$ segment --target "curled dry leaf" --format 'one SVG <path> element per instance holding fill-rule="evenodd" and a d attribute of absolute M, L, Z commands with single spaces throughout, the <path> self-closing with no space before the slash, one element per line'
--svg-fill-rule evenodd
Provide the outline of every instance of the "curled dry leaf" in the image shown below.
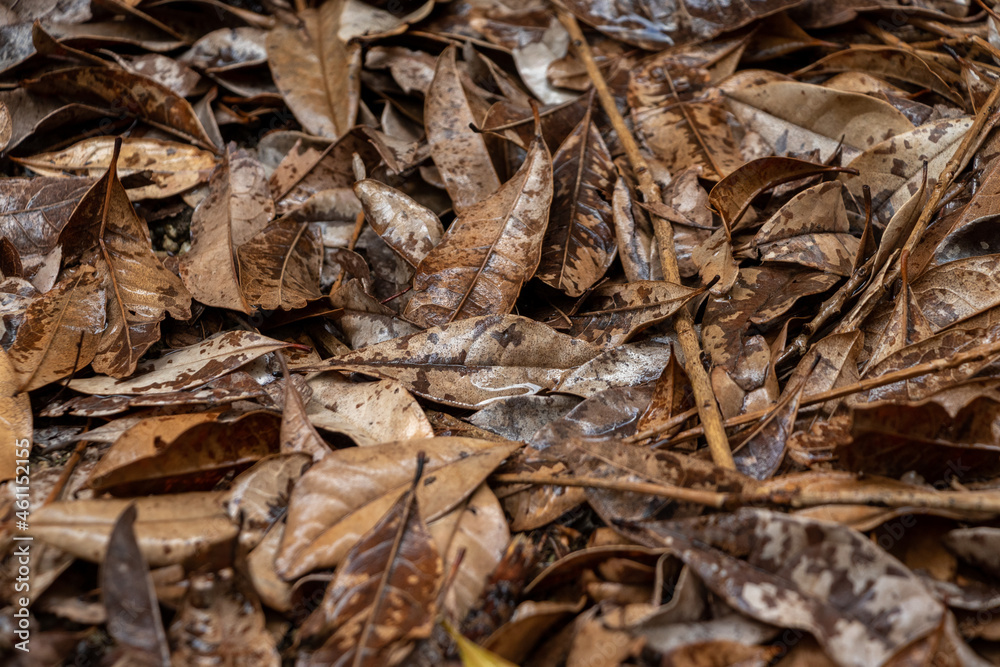
<path fill-rule="evenodd" d="M 569 333 L 575 337 L 600 345 L 615 346 L 622 344 L 642 329 L 665 320 L 701 291 L 665 281 L 639 281 L 622 284 L 610 284 L 602 286 L 592 292 L 581 311 L 570 317 L 572 324 Z"/>
<path fill-rule="evenodd" d="M 106 295 L 99 275 L 91 266 L 83 266 L 74 272 L 70 273 L 57 285 L 31 302 L 9 353 L 10 360 L 16 370 L 16 386 L 22 391 L 30 391 L 72 374 L 88 365 L 94 358 L 104 326 Z"/>
<path fill-rule="evenodd" d="M 87 67 L 76 67 L 44 73 L 37 78 L 25 82 L 25 87 L 32 92 L 45 95 L 56 95 L 72 103 L 89 104 L 99 108 L 111 108 L 115 115 L 125 112 L 144 121 L 152 126 L 175 135 L 209 150 L 214 150 L 214 145 L 189 102 L 163 85 L 149 78 L 117 68 Z"/>
<path fill-rule="evenodd" d="M 241 524 L 239 539 L 241 549 L 248 551 L 255 548 L 275 525 L 278 518 L 277 511 L 286 507 L 292 488 L 301 476 L 312 464 L 312 456 L 301 452 L 287 454 L 276 454 L 265 457 L 236 477 L 227 491 L 223 502 L 226 512 L 232 521 Z"/>
<path fill-rule="evenodd" d="M 151 184 L 127 190 L 132 201 L 149 198 L 162 199 L 181 193 L 206 180 L 216 164 L 216 157 L 212 152 L 178 142 L 144 138 L 124 138 L 118 165 L 119 177 L 124 178 L 138 173 L 150 179 Z M 44 176 L 87 176 L 99 179 L 108 168 L 114 151 L 114 137 L 92 137 L 57 152 L 43 153 L 16 159 L 19 163 Z"/>
<path fill-rule="evenodd" d="M 344 0 L 326 0 L 317 9 L 307 8 L 298 13 L 299 26 L 280 23 L 268 33 L 266 44 L 269 65 L 276 84 L 289 108 L 304 128 L 314 135 L 334 139 L 342 137 L 354 125 L 360 98 L 360 81 L 361 49 L 358 43 L 349 44 L 339 37 Z"/>
<path fill-rule="evenodd" d="M 103 561 L 101 571 L 101 585 L 102 595 L 108 618 L 116 621 L 108 624 L 108 633 L 138 662 L 165 665 L 170 664 L 170 649 L 163 626 L 158 601 L 147 563 L 137 542 L 134 529 L 137 513 L 135 505 L 127 505 L 115 522 L 110 535 L 107 554 Z"/>
<path fill-rule="evenodd" d="M 85 560 L 98 563 L 103 560 L 115 521 L 130 504 L 135 503 L 137 510 L 135 531 L 140 550 L 151 567 L 159 567 L 191 561 L 203 563 L 216 561 L 230 550 L 239 530 L 224 513 L 222 506 L 223 495 L 214 491 L 152 496 L 135 499 L 101 499 L 62 501 L 49 504 L 32 512 L 31 531 L 37 539 Z"/>
<path fill-rule="evenodd" d="M 415 268 L 440 241 L 445 231 L 440 221 L 434 213 L 397 189 L 373 179 L 364 179 L 354 184 L 354 192 L 360 200 L 369 223 L 379 236 L 409 264 Z"/>
<path fill-rule="evenodd" d="M 351 549 L 338 569 L 319 606 L 304 623 L 301 634 L 307 638 L 327 637 L 322 647 L 302 662 L 309 665 L 343 664 L 392 666 L 399 663 L 409 651 L 414 640 L 429 636 L 433 628 L 437 605 L 437 591 L 443 575 L 442 559 L 423 519 L 416 489 L 421 482 L 419 470 L 410 488 Z"/>
<path fill-rule="evenodd" d="M 534 273 L 539 262 L 553 194 L 552 161 L 541 137 L 536 137 L 521 167 L 515 175 L 490 196 L 461 210 L 460 216 L 451 225 L 440 242 L 424 259 L 417 268 L 413 283 L 413 295 L 406 307 L 405 317 L 418 325 L 428 327 L 472 317 L 510 312 L 521 289 Z"/>
<path fill-rule="evenodd" d="M 616 171 L 609 152 L 589 111 L 552 157 L 554 184 L 554 193 L 540 261 L 535 278 L 574 297 L 579 296 L 601 279 L 613 260 L 617 249 L 612 223 L 611 198 Z"/>
<path fill-rule="evenodd" d="M 500 397 L 533 394 L 557 384 L 566 370 L 574 368 L 596 356 L 601 350 L 590 343 L 572 338 L 529 319 L 511 315 L 472 318 L 370 346 L 361 350 L 329 359 L 312 370 L 336 370 L 356 372 L 395 380 L 417 395 L 450 405 L 473 408 Z"/>
<path fill-rule="evenodd" d="M 287 579 L 293 579 L 318 568 L 335 566 L 340 563 L 351 546 L 378 521 L 409 487 L 416 469 L 416 454 L 421 451 L 426 453 L 425 479 L 417 490 L 426 520 L 432 522 L 448 513 L 472 493 L 500 463 L 518 447 L 519 443 L 499 443 L 467 438 L 433 438 L 338 450 L 328 455 L 306 472 L 294 488 L 289 505 L 287 529 L 275 565 L 279 574 Z"/>
<path fill-rule="evenodd" d="M 433 80 L 426 94 L 424 111 L 428 141 L 433 159 L 451 197 L 455 209 L 461 216 L 470 207 L 498 190 L 500 182 L 483 136 L 470 128 L 470 124 L 478 126 L 483 119 L 476 116 L 463 85 L 456 63 L 456 49 L 450 46 L 439 56 Z"/>
<path fill-rule="evenodd" d="M 180 260 L 180 276 L 196 300 L 207 305 L 231 309 L 249 313 L 251 309 L 241 291 L 237 266 L 237 250 L 265 228 L 274 215 L 275 208 L 270 196 L 263 166 L 245 151 L 230 143 L 225 152 L 222 161 L 212 174 L 208 195 L 200 202 L 192 215 L 192 247 Z"/>
<path fill-rule="evenodd" d="M 84 378 L 73 380 L 71 386 L 74 390 L 90 394 L 124 394 L 137 395 L 175 392 L 195 388 L 218 378 L 264 355 L 286 347 L 288 343 L 263 336 L 257 333 L 241 330 L 234 330 L 212 336 L 197 344 L 172 351 L 155 360 L 144 362 L 137 370 L 141 373 L 134 377 L 118 380 L 107 377 Z"/>
<path fill-rule="evenodd" d="M 613 217 L 621 261 L 627 278 L 631 282 L 662 279 L 663 275 L 658 256 L 658 250 L 647 215 L 642 209 L 634 209 L 632 195 L 624 177 L 619 176 L 615 186 L 612 199 Z"/>
<path fill-rule="evenodd" d="M 125 377 L 134 371 L 139 359 L 159 338 L 159 323 L 168 312 L 177 319 L 189 319 L 191 297 L 178 277 L 166 269 L 153 252 L 147 225 L 136 213 L 117 175 L 117 163 L 121 139 L 118 139 L 108 172 L 84 195 L 59 237 L 68 261 L 95 265 L 108 298 L 106 309 L 107 326 L 101 337 L 93 364 L 95 371 L 117 377 Z"/>
<path fill-rule="evenodd" d="M 711 590 L 739 611 L 763 622 L 809 631 L 839 665 L 857 667 L 886 664 L 905 647 L 931 633 L 943 621 L 944 609 L 912 571 L 860 534 L 838 525 L 756 509 L 743 509 L 735 513 L 683 521 L 651 523 L 626 532 L 647 546 L 667 546 L 693 570 Z M 869 591 L 867 596 L 857 596 L 857 590 Z"/>

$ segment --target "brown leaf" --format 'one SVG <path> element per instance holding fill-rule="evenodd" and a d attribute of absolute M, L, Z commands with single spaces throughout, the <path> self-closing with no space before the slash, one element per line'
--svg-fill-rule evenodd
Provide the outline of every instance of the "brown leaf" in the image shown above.
<path fill-rule="evenodd" d="M 367 179 L 356 182 L 354 191 L 363 206 L 368 222 L 384 241 L 408 263 L 415 268 L 440 241 L 445 231 L 440 221 L 434 213 L 402 192 L 376 180 Z"/>
<path fill-rule="evenodd" d="M 611 196 L 616 172 L 610 155 L 588 110 L 584 118 L 558 149 L 552 159 L 555 188 L 541 256 L 536 275 L 541 281 L 572 296 L 580 296 L 603 276 L 613 260 L 617 250 L 612 224 Z"/>
<path fill-rule="evenodd" d="M 297 452 L 290 454 L 273 454 L 262 459 L 236 477 L 227 491 L 223 502 L 225 510 L 232 521 L 241 524 L 239 543 L 242 550 L 249 551 L 261 543 L 280 517 L 275 515 L 278 509 L 285 511 L 293 485 L 312 464 L 312 457 L 308 454 Z"/>
<path fill-rule="evenodd" d="M 123 112 L 140 119 L 153 126 L 210 150 L 214 150 L 214 145 L 192 107 L 185 99 L 154 80 L 117 68 L 85 67 L 74 67 L 45 73 L 24 83 L 25 87 L 32 92 L 47 95 L 56 95 L 70 102 L 89 104 L 99 108 L 111 108 L 116 115 Z"/>
<path fill-rule="evenodd" d="M 627 531 L 649 546 L 666 546 L 691 567 L 713 592 L 739 611 L 763 622 L 809 631 L 839 665 L 860 667 L 886 664 L 901 649 L 932 632 L 943 619 L 944 609 L 912 572 L 861 535 L 842 526 L 756 509 L 743 509 L 735 513 L 675 522 L 650 523 L 638 530 Z M 869 594 L 859 597 L 856 590 L 866 590 Z"/>
<path fill-rule="evenodd" d="M 999 305 L 997 283 L 1000 278 L 997 264 L 998 256 L 991 254 L 957 260 L 931 269 L 910 285 L 914 300 L 919 304 L 921 313 L 935 331 L 940 331 Z"/>
<path fill-rule="evenodd" d="M 367 347 L 362 350 L 330 359 L 312 370 L 336 370 L 356 372 L 395 380 L 417 395 L 450 405 L 473 408 L 500 397 L 533 394 L 557 384 L 565 370 L 573 368 L 596 356 L 600 350 L 590 343 L 573 339 L 531 319 L 510 315 L 467 319 Z"/>
<path fill-rule="evenodd" d="M 106 296 L 98 273 L 91 266 L 81 266 L 78 270 L 67 274 L 58 285 L 33 301 L 28 308 L 15 340 L 9 351 L 10 361 L 15 367 L 17 380 L 15 384 L 22 391 L 31 391 L 81 370 L 94 359 L 104 325 Z"/>
<path fill-rule="evenodd" d="M 119 497 L 143 493 L 175 493 L 179 491 L 212 490 L 219 481 L 228 475 L 241 472 L 257 461 L 278 450 L 279 420 L 275 415 L 261 411 L 251 413 L 231 422 L 216 421 L 217 414 L 192 414 L 155 418 L 142 422 L 126 431 L 105 454 L 88 479 L 88 485 L 98 493 L 106 492 Z"/>
<path fill-rule="evenodd" d="M 74 390 L 91 394 L 126 394 L 137 395 L 175 392 L 194 388 L 214 380 L 264 355 L 286 347 L 288 343 L 265 337 L 257 333 L 237 329 L 212 336 L 194 345 L 172 351 L 157 359 L 145 362 L 136 369 L 141 373 L 134 377 L 117 380 L 105 377 L 80 378 L 73 380 L 71 386 Z"/>
<path fill-rule="evenodd" d="M 338 36 L 345 0 L 325 0 L 318 9 L 306 8 L 298 14 L 299 26 L 280 23 L 268 33 L 266 42 L 269 66 L 276 84 L 289 108 L 305 129 L 315 135 L 336 140 L 344 135 L 354 125 L 360 97 L 360 83 L 361 49 L 358 43 L 349 44 Z"/>
<path fill-rule="evenodd" d="M 860 173 L 856 176 L 842 176 L 848 189 L 860 202 L 863 198 L 862 186 L 866 184 L 871 188 L 873 212 L 881 220 L 887 222 L 912 197 L 920 190 L 923 179 L 923 162 L 928 162 L 927 188 L 933 187 L 948 161 L 957 149 L 963 137 L 970 127 L 973 119 L 966 117 L 935 121 L 899 134 L 866 150 L 847 165 Z"/>
<path fill-rule="evenodd" d="M 427 454 L 426 479 L 417 490 L 426 520 L 432 522 L 448 513 L 473 493 L 482 482 L 520 444 L 512 443 L 503 444 L 467 438 L 432 438 L 338 450 L 328 455 L 309 470 L 295 486 L 289 505 L 288 522 L 282 546 L 275 563 L 278 573 L 287 579 L 296 578 L 315 569 L 337 565 L 356 541 L 370 529 L 411 484 L 416 467 L 416 452 L 423 451 Z"/>
<path fill-rule="evenodd" d="M 775 406 L 773 411 L 765 418 L 743 442 L 734 454 L 737 470 L 755 479 L 761 480 L 772 477 L 782 462 L 785 454 L 787 441 L 792 434 L 798 413 L 799 403 L 807 383 L 802 382 L 793 390 L 788 390 L 786 396 Z"/>
<path fill-rule="evenodd" d="M 421 326 L 435 326 L 466 318 L 510 312 L 522 287 L 533 274 L 538 265 L 553 192 L 552 163 L 547 149 L 540 138 L 536 138 L 522 166 L 514 176 L 489 197 L 465 208 L 449 228 L 440 242 L 418 266 L 413 285 L 413 295 L 406 308 L 405 317 Z"/>
<path fill-rule="evenodd" d="M 619 176 L 615 186 L 612 200 L 613 208 L 613 217 L 619 249 L 619 253 L 626 276 L 630 282 L 645 280 L 662 280 L 663 276 L 658 256 L 658 247 L 653 236 L 653 231 L 646 212 L 634 206 L 632 194 L 624 178 Z"/>
<path fill-rule="evenodd" d="M 396 665 L 408 654 L 413 640 L 428 637 L 433 629 L 437 604 L 437 591 L 443 575 L 443 563 L 422 516 L 417 493 L 421 473 L 420 468 L 411 486 L 347 554 L 316 611 L 307 619 L 302 628 L 302 636 L 329 635 L 322 647 L 304 662 L 309 665 L 350 663 L 357 666 Z"/>
<path fill-rule="evenodd" d="M 572 324 L 569 333 L 575 337 L 597 344 L 608 346 L 616 346 L 625 342 L 642 329 L 662 321 L 669 317 L 700 291 L 665 281 L 641 281 L 622 284 L 610 284 L 602 286 L 592 292 L 581 311 L 571 317 Z"/>
<path fill-rule="evenodd" d="M 80 499 L 50 503 L 32 512 L 31 532 L 37 539 L 91 562 L 98 563 L 103 561 L 114 523 L 126 507 L 135 502 L 138 512 L 135 531 L 140 550 L 152 568 L 185 562 L 204 563 L 218 560 L 220 552 L 225 554 L 231 548 L 239 530 L 222 511 L 222 495 L 212 491 L 161 496 L 152 496 L 135 499 Z"/>
<path fill-rule="evenodd" d="M 314 426 L 327 430 L 345 434 L 361 446 L 373 445 L 385 442 L 432 437 L 434 432 L 419 404 L 400 384 L 392 380 L 356 383 L 349 381 L 338 373 L 331 371 L 308 381 L 313 396 L 307 407 L 307 417 Z"/>
<path fill-rule="evenodd" d="M 671 355 L 669 360 L 663 367 L 661 374 L 656 380 L 653 393 L 648 406 L 637 423 L 636 430 L 640 433 L 648 429 L 656 428 L 669 422 L 678 415 L 693 407 L 693 391 L 685 371 L 671 350 Z M 670 435 L 669 431 L 662 435 Z M 679 425 L 673 429 L 679 430 Z"/>
<path fill-rule="evenodd" d="M 434 77 L 425 97 L 424 115 L 426 119 L 428 141 L 433 159 L 452 199 L 455 210 L 465 219 L 471 206 L 484 200 L 498 190 L 501 184 L 486 146 L 485 138 L 471 129 L 470 124 L 478 125 L 483 119 L 476 116 L 460 77 L 456 62 L 456 48 L 449 47 L 439 56 Z"/>
<path fill-rule="evenodd" d="M 214 153 L 183 143 L 142 138 L 124 138 L 119 159 L 119 177 L 123 178 L 139 173 L 153 181 L 148 185 L 128 190 L 129 197 L 134 201 L 148 198 L 161 199 L 183 192 L 206 180 L 217 162 Z M 60 151 L 38 154 L 16 160 L 42 176 L 83 176 L 99 179 L 109 167 L 114 151 L 114 137 L 95 137 L 86 139 Z"/>
<path fill-rule="evenodd" d="M 192 248 L 180 258 L 180 276 L 195 299 L 207 305 L 238 310 L 248 314 L 251 310 L 241 291 L 237 266 L 237 250 L 265 228 L 274 215 L 275 209 L 271 199 L 263 167 L 245 151 L 230 143 L 225 152 L 222 161 L 212 174 L 208 195 L 199 204 L 192 215 Z"/>
<path fill-rule="evenodd" d="M 115 522 L 108 542 L 108 551 L 101 568 L 101 587 L 103 600 L 107 611 L 109 634 L 132 655 L 141 661 L 166 667 L 170 664 L 170 651 L 160 614 L 159 605 L 147 563 L 138 545 L 133 527 L 137 514 L 136 505 L 128 505 L 121 513 Z"/>
<path fill-rule="evenodd" d="M 22 255 L 49 253 L 59 244 L 59 235 L 81 198 L 94 184 L 94 180 L 89 178 L 43 178 L 23 179 L 8 178 L 0 180 L 0 235 L 10 240 Z"/>
<path fill-rule="evenodd" d="M 791 263 L 847 277 L 851 275 L 860 243 L 856 237 L 849 234 L 850 229 L 842 194 L 843 187 L 838 181 L 818 184 L 799 193 L 777 211 L 761 228 L 753 238 L 752 243 L 762 261 Z"/>
<path fill-rule="evenodd" d="M 26 459 L 31 449 L 32 419 L 32 411 L 28 394 L 17 392 L 18 382 L 16 372 L 5 351 L 0 351 L 0 436 L 11 445 L 0 450 L 0 481 L 18 477 L 16 469 L 17 461 Z"/>
<path fill-rule="evenodd" d="M 319 287 L 323 255 L 320 236 L 310 224 L 296 222 L 288 218 L 282 218 L 271 223 L 238 249 L 238 259 L 240 286 L 248 304 L 270 310 L 280 308 L 288 310 L 305 306 L 309 300 L 321 298 Z"/>
<path fill-rule="evenodd" d="M 553 390 L 587 398 L 612 387 L 638 385 L 656 380 L 674 356 L 670 344 L 654 339 L 621 345 L 608 349 L 566 375 Z"/>
<path fill-rule="evenodd" d="M 93 364 L 95 371 L 118 377 L 125 377 L 134 371 L 139 359 L 159 338 L 159 323 L 168 312 L 177 319 L 190 318 L 190 296 L 178 277 L 166 269 L 152 251 L 148 229 L 145 223 L 136 213 L 116 173 L 120 143 L 119 139 L 108 171 L 83 197 L 59 237 L 67 258 L 84 264 L 93 263 L 108 297 L 106 310 L 107 326 L 102 335 Z"/>
<path fill-rule="evenodd" d="M 303 398 L 288 372 L 287 364 L 282 357 L 282 371 L 284 379 L 283 388 L 284 399 L 279 440 L 280 444 L 280 451 L 284 454 L 301 452 L 309 455 L 316 461 L 320 460 L 331 451 L 330 447 L 317 432 L 306 411 L 306 406 Z"/>

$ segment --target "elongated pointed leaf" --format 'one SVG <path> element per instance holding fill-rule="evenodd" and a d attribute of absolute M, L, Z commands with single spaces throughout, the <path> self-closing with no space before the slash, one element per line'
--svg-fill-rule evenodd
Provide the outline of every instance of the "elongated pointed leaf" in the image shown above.
<path fill-rule="evenodd" d="M 598 344 L 613 346 L 623 343 L 643 328 L 664 320 L 675 312 L 688 300 L 701 291 L 664 281 L 638 281 L 623 284 L 602 286 L 596 290 L 579 313 L 570 318 L 572 322 L 571 335 Z"/>
<path fill-rule="evenodd" d="M 401 191 L 373 179 L 365 179 L 354 184 L 354 191 L 363 206 L 368 222 L 381 238 L 409 264 L 415 268 L 441 240 L 444 230 L 437 215 Z"/>
<path fill-rule="evenodd" d="M 302 24 L 298 27 L 282 23 L 269 32 L 266 40 L 268 60 L 276 85 L 296 118 L 306 130 L 315 135 L 335 139 L 344 135 L 354 124 L 359 102 L 361 53 L 360 44 L 346 44 L 338 35 L 345 0 L 327 0 L 317 9 L 304 9 L 298 17 Z"/>
<path fill-rule="evenodd" d="M 551 286 L 564 291 L 571 296 L 580 296 L 601 278 L 613 260 L 617 249 L 612 222 L 613 217 L 611 203 L 616 171 L 610 155 L 589 112 L 563 143 L 553 157 L 554 191 L 552 206 L 536 277 Z"/>

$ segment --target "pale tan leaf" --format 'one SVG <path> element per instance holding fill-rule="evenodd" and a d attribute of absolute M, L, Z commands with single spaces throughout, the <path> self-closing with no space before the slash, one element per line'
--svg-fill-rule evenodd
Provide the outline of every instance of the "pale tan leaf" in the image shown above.
<path fill-rule="evenodd" d="M 287 343 L 244 330 L 233 330 L 213 336 L 193 345 L 170 352 L 153 361 L 144 362 L 137 370 L 141 373 L 134 377 L 117 380 L 106 377 L 80 378 L 72 381 L 72 389 L 89 394 L 132 394 L 166 393 L 194 388 L 216 379 L 264 355 L 289 346 Z"/>
<path fill-rule="evenodd" d="M 203 562 L 214 552 L 234 541 L 239 531 L 222 510 L 222 493 L 205 492 L 155 496 L 133 499 L 101 499 L 62 501 L 46 505 L 32 512 L 31 530 L 36 539 L 66 551 L 79 558 L 97 563 L 103 560 L 115 520 L 128 505 L 135 503 L 138 513 L 134 528 L 140 549 L 151 567 L 159 567 L 184 562 L 190 559 Z"/>
<path fill-rule="evenodd" d="M 314 135 L 334 139 L 341 137 L 354 125 L 360 98 L 360 81 L 361 49 L 358 43 L 349 44 L 338 36 L 344 4 L 344 0 L 325 0 L 318 9 L 307 8 L 299 14 L 300 27 L 281 22 L 269 32 L 266 41 L 269 65 L 276 84 L 292 112 L 305 129 Z"/>
<path fill-rule="evenodd" d="M 378 443 L 431 437 L 435 434 L 422 409 L 413 397 L 399 383 L 392 380 L 357 383 L 349 381 L 338 373 L 332 372 L 315 377 L 308 382 L 313 395 L 306 409 L 308 419 L 316 427 L 345 434 L 361 446 L 373 445 Z"/>
<path fill-rule="evenodd" d="M 17 477 L 16 471 L 17 459 L 26 460 L 31 449 L 32 435 L 32 411 L 28 394 L 15 392 L 18 382 L 15 370 L 8 357 L 7 353 L 0 348 L 0 435 L 9 445 L 0 450 L 0 482 Z"/>
<path fill-rule="evenodd" d="M 553 193 L 552 164 L 547 148 L 540 137 L 536 137 L 522 166 L 514 176 L 489 197 L 465 208 L 449 228 L 440 242 L 421 262 L 414 277 L 413 295 L 406 307 L 405 317 L 423 327 L 435 326 L 466 318 L 510 312 L 522 287 L 534 273 L 539 261 Z"/>
<path fill-rule="evenodd" d="M 119 176 L 123 178 L 135 174 L 141 174 L 152 180 L 150 184 L 128 190 L 129 197 L 134 201 L 148 198 L 161 199 L 181 193 L 207 180 L 216 163 L 216 156 L 211 152 L 183 143 L 146 138 L 124 138 L 119 159 Z M 99 179 L 108 169 L 114 150 L 114 137 L 92 137 L 60 151 L 38 154 L 16 160 L 42 176 L 84 176 Z"/>

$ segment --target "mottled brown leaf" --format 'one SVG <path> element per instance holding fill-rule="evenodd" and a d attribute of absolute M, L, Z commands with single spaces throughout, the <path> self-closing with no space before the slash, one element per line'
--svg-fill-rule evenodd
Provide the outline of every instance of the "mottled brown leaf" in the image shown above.
<path fill-rule="evenodd" d="M 465 208 L 449 228 L 440 242 L 421 262 L 414 277 L 413 293 L 404 316 L 422 327 L 435 326 L 466 318 L 510 312 L 521 289 L 538 267 L 553 192 L 552 163 L 542 138 L 536 138 L 518 172 L 489 197 Z"/>
<path fill-rule="evenodd" d="M 440 221 L 434 213 L 397 189 L 372 179 L 357 181 L 353 189 L 363 206 L 368 222 L 384 241 L 408 263 L 415 268 L 440 241 L 444 231 Z"/>
<path fill-rule="evenodd" d="M 843 526 L 757 509 L 743 509 L 735 513 L 683 521 L 651 523 L 628 533 L 645 545 L 666 546 L 693 569 L 711 590 L 739 611 L 763 622 L 809 631 L 839 665 L 862 667 L 886 664 L 903 648 L 932 632 L 943 619 L 944 609 L 912 572 L 865 537 Z"/>
<path fill-rule="evenodd" d="M 22 179 L 0 179 L 0 234 L 10 240 L 22 255 L 47 253 L 57 246 L 60 234 L 77 204 L 95 182 L 89 178 L 44 178 Z"/>
<path fill-rule="evenodd" d="M 600 279 L 613 261 L 617 248 L 612 223 L 611 199 L 616 172 L 610 154 L 588 110 L 584 118 L 565 140 L 552 158 L 554 185 L 554 193 L 540 261 L 536 274 L 539 280 L 572 296 L 580 296 Z"/>
<path fill-rule="evenodd" d="M 249 313 L 251 309 L 241 291 L 237 266 L 237 250 L 263 230 L 274 216 L 275 208 L 271 199 L 263 166 L 245 151 L 230 143 L 225 152 L 222 161 L 212 174 L 208 195 L 199 204 L 192 215 L 192 247 L 180 259 L 180 276 L 195 299 L 207 305 L 231 309 Z"/>
<path fill-rule="evenodd" d="M 199 343 L 172 351 L 154 360 L 145 362 L 136 369 L 141 373 L 134 377 L 118 380 L 106 377 L 79 378 L 72 381 L 72 388 L 83 393 L 96 394 L 129 394 L 136 395 L 174 392 L 194 388 L 217 379 L 265 354 L 287 347 L 288 343 L 243 330 L 233 330 L 210 337 Z"/>
<path fill-rule="evenodd" d="M 16 460 L 25 458 L 21 454 L 27 455 L 31 450 L 32 411 L 28 394 L 17 392 L 18 382 L 16 372 L 5 351 L 0 350 L 0 436 L 12 445 L 0 450 L 0 480 L 4 481 L 16 477 Z"/>
<path fill-rule="evenodd" d="M 102 335 L 93 364 L 95 371 L 117 377 L 129 376 L 135 369 L 140 357 L 159 339 L 159 324 L 167 312 L 177 319 L 189 319 L 191 297 L 178 277 L 166 269 L 153 252 L 147 225 L 136 213 L 117 175 L 117 165 L 120 143 L 119 139 L 108 171 L 83 197 L 59 237 L 67 260 L 95 266 L 107 295 L 107 326 Z"/>
<path fill-rule="evenodd" d="M 485 138 L 471 129 L 470 124 L 479 125 L 483 119 L 476 116 L 463 85 L 456 62 L 456 49 L 449 47 L 439 56 L 433 80 L 427 92 L 424 111 L 431 154 L 452 199 L 455 210 L 464 217 L 470 207 L 497 191 L 501 184 L 486 146 Z"/>
<path fill-rule="evenodd" d="M 396 665 L 408 654 L 414 640 L 429 636 L 433 628 L 437 602 L 437 591 L 443 575 L 442 559 L 422 517 L 416 488 L 421 483 L 419 472 L 411 487 L 357 543 L 347 554 L 317 609 L 303 624 L 302 633 L 304 637 L 328 636 L 323 646 L 302 663 L 309 665 L 350 664 L 358 666 Z"/>
<path fill-rule="evenodd" d="M 123 111 L 159 129 L 178 136 L 209 150 L 214 150 L 214 145 L 190 103 L 165 86 L 149 78 L 117 68 L 85 67 L 74 67 L 45 73 L 24 83 L 30 91 L 45 95 L 55 95 L 69 102 L 89 104 L 99 108 L 111 108 L 116 115 Z"/>
<path fill-rule="evenodd" d="M 600 349 L 589 342 L 573 339 L 544 325 L 522 317 L 508 315 L 473 318 L 370 346 L 361 350 L 327 360 L 313 370 L 337 370 L 357 372 L 396 380 L 413 393 L 440 402 L 461 407 L 477 407 L 499 397 L 532 394 L 555 385 L 566 370 L 574 368 L 597 355 Z"/>
<path fill-rule="evenodd" d="M 237 250 L 239 270 L 240 286 L 248 304 L 269 310 L 281 308 L 286 310 L 305 306 L 309 300 L 321 298 L 319 286 L 323 256 L 321 240 L 316 230 L 308 223 L 299 223 L 287 218 L 282 218 L 271 223 Z"/>
<path fill-rule="evenodd" d="M 572 323 L 569 333 L 578 338 L 601 345 L 615 346 L 625 342 L 640 330 L 664 320 L 678 310 L 687 301 L 697 295 L 701 291 L 664 281 L 639 281 L 630 283 L 604 285 L 593 291 L 580 311 L 570 318 Z"/>
<path fill-rule="evenodd" d="M 9 358 L 16 370 L 16 386 L 22 391 L 31 391 L 81 370 L 93 360 L 104 328 L 106 295 L 98 273 L 91 266 L 82 266 L 77 270 L 67 274 L 61 282 L 29 305 L 15 340 L 9 351 Z"/>

